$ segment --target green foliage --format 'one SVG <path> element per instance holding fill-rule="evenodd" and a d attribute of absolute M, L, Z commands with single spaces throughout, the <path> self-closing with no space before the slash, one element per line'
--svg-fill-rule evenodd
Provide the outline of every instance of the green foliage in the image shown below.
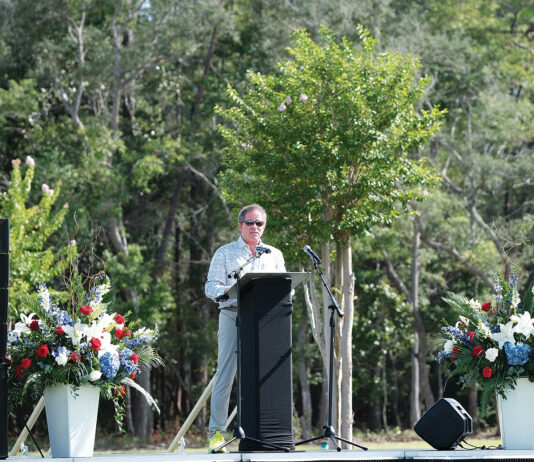
<path fill-rule="evenodd" d="M 528 288 L 525 293 L 523 304 L 524 309 L 530 313 L 533 318 L 534 316 L 534 281 L 533 281 Z"/>
<path fill-rule="evenodd" d="M 424 187 L 435 182 L 436 178 L 423 159 L 413 160 L 408 156 L 438 130 L 441 112 L 434 108 L 429 111 L 414 109 L 429 80 L 416 78 L 418 65 L 416 60 L 394 53 L 376 53 L 375 43 L 361 27 L 359 48 L 344 39 L 338 44 L 333 33 L 323 29 L 320 43 L 315 43 L 304 30 L 297 31 L 292 37 L 295 47 L 289 50 L 293 58 L 280 63 L 276 74 L 266 75 L 248 72 L 248 90 L 242 94 L 230 87 L 229 93 L 234 107 L 216 110 L 233 125 L 218 127 L 229 146 L 224 162 L 226 169 L 222 176 L 226 198 L 234 203 L 261 202 L 274 217 L 269 224 L 278 231 L 276 241 L 288 255 L 305 242 L 329 242 L 331 238 L 342 239 L 347 234 L 361 235 L 374 225 L 388 223 L 398 215 L 397 210 L 410 200 L 420 198 Z"/>
<path fill-rule="evenodd" d="M 35 168 L 33 159 L 29 158 L 26 162 L 27 166 L 23 175 L 21 171 L 21 162 L 18 158 L 12 162 L 11 181 L 8 190 L 0 195 L 0 214 L 8 217 L 10 221 L 10 261 L 11 295 L 10 299 L 12 311 L 9 313 L 15 316 L 19 313 L 26 311 L 23 302 L 23 298 L 32 292 L 35 286 L 42 281 L 49 281 L 63 272 L 68 266 L 67 255 L 69 251 L 75 251 L 75 241 L 70 241 L 65 245 L 56 247 L 50 246 L 50 238 L 61 226 L 68 211 L 68 203 L 58 210 L 54 210 L 54 206 L 59 196 L 60 190 L 59 184 L 53 190 L 44 184 L 40 201 L 34 205 L 29 205 Z"/>
<path fill-rule="evenodd" d="M 9 81 L 8 89 L 4 89 L 0 88 L 0 125 L 5 125 L 7 117 L 8 118 L 20 117 L 22 115 L 34 113 L 38 111 L 38 102 L 34 88 L 34 82 L 28 79 L 18 82 L 13 80 Z"/>

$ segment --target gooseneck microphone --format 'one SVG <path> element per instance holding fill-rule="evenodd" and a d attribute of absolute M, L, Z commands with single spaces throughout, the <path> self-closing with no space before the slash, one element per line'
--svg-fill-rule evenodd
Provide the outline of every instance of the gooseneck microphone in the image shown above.
<path fill-rule="evenodd" d="M 271 249 L 264 247 L 258 246 L 254 246 L 254 250 L 256 253 L 263 254 L 263 253 L 267 254 L 271 253 Z"/>
<path fill-rule="evenodd" d="M 307 253 L 313 261 L 317 263 L 317 264 L 321 264 L 321 260 L 319 256 L 309 247 L 311 246 L 305 245 L 303 249 L 305 253 Z"/>

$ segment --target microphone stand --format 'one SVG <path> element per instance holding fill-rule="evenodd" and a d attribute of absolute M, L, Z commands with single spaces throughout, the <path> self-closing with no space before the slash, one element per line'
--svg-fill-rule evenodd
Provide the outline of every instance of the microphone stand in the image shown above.
<path fill-rule="evenodd" d="M 323 428 L 323 434 L 319 436 L 296 443 L 295 446 L 322 439 L 329 438 L 339 453 L 342 448 L 337 444 L 336 440 L 338 440 L 357 447 L 364 450 L 368 450 L 368 448 L 353 442 L 337 436 L 332 423 L 333 380 L 334 372 L 334 342 L 336 321 L 334 314 L 336 313 L 341 318 L 344 314 L 340 309 L 338 304 L 325 281 L 321 272 L 318 266 L 318 261 L 312 257 L 313 266 L 315 271 L 319 276 L 330 298 L 331 302 L 329 306 L 331 313 L 329 325 L 330 327 L 329 362 L 328 393 L 328 411 L 327 424 Z"/>
<path fill-rule="evenodd" d="M 237 399 L 237 424 L 234 429 L 232 438 L 213 450 L 213 453 L 218 453 L 223 448 L 237 439 L 252 441 L 269 447 L 287 452 L 289 452 L 289 448 L 283 447 L 272 443 L 246 436 L 245 432 L 241 425 L 241 403 L 242 399 L 241 392 L 241 343 L 240 326 L 241 322 L 240 315 L 240 300 L 241 296 L 240 292 L 241 288 L 240 286 L 241 272 L 245 266 L 261 256 L 266 251 L 257 251 L 256 255 L 253 256 L 242 265 L 230 273 L 227 277 L 236 279 L 237 298 L 236 299 L 237 313 L 236 318 L 237 340 L 237 347 L 236 351 L 237 361 L 237 385 L 236 389 Z"/>

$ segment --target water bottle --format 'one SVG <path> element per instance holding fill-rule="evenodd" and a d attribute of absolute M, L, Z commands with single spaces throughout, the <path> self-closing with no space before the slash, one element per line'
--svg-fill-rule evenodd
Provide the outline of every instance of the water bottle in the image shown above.
<path fill-rule="evenodd" d="M 184 453 L 185 455 L 185 440 L 183 436 L 182 436 L 179 441 L 178 449 L 178 453 L 183 455 Z"/>
<path fill-rule="evenodd" d="M 327 442 L 323 442 L 321 445 L 321 449 L 324 450 L 328 450 L 328 444 Z"/>
<path fill-rule="evenodd" d="M 21 445 L 20 449 L 22 456 L 26 457 L 27 455 L 28 457 L 28 446 L 27 446 L 23 444 L 24 445 Z"/>

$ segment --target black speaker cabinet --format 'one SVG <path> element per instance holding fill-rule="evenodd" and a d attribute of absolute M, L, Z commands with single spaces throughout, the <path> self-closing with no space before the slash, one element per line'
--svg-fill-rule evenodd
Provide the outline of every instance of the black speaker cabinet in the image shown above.
<path fill-rule="evenodd" d="M 473 431 L 472 424 L 472 419 L 462 406 L 456 400 L 449 398 L 442 398 L 431 407 L 427 411 L 419 420 L 414 427 L 415 432 L 424 440 L 434 448 L 440 450 L 454 449 L 465 437 Z"/>

